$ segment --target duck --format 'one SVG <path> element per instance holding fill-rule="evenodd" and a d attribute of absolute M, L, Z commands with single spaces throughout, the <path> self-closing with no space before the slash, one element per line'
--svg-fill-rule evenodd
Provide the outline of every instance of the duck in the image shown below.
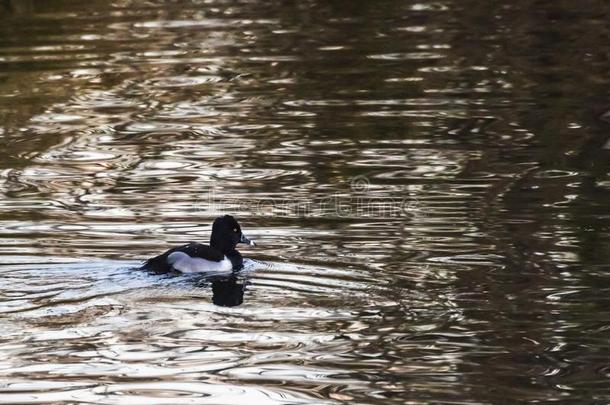
<path fill-rule="evenodd" d="M 193 242 L 180 246 L 172 248 L 161 254 L 145 261 L 140 269 L 159 274 L 169 273 L 175 271 L 182 273 L 226 273 L 239 270 L 243 267 L 243 259 L 241 255 L 236 249 L 237 244 L 241 243 L 253 246 L 257 245 L 244 235 L 237 220 L 232 215 L 225 215 L 214 219 L 209 245 Z"/>

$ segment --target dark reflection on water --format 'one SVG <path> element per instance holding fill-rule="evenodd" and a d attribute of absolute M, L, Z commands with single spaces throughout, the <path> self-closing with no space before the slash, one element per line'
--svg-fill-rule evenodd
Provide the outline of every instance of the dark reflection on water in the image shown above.
<path fill-rule="evenodd" d="M 0 403 L 333 403 L 350 401 L 355 403 L 553 401 L 610 401 L 608 352 L 609 228 L 608 123 L 599 118 L 608 111 L 608 8 L 603 2 L 459 1 L 158 1 L 0 0 L 0 270 Z M 233 279 L 167 278 L 129 271 L 137 262 L 174 244 L 208 239 L 211 220 L 225 211 L 235 214 L 261 246 L 241 252 L 251 260 L 248 273 Z"/>
<path fill-rule="evenodd" d="M 243 281 L 239 284 L 236 276 L 225 278 L 216 278 L 211 281 L 213 294 L 212 298 L 212 302 L 217 305 L 227 307 L 233 307 L 242 304 L 244 299 L 245 284 Z"/>

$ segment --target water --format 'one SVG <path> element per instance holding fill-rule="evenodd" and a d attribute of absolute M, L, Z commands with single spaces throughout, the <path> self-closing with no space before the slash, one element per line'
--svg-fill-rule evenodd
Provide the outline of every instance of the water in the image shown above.
<path fill-rule="evenodd" d="M 539 3 L 461 1 L 159 1 L 3 0 L 0 4 L 0 365 L 0 403 L 200 404 L 395 403 L 610 402 L 608 321 L 610 249 L 608 126 L 601 117 L 608 109 L 608 6 L 597 1 Z M 222 213 L 234 213 L 258 248 L 243 247 L 247 268 L 233 279 L 155 276 L 131 270 L 142 260 L 181 242 L 208 240 L 211 221 Z"/>

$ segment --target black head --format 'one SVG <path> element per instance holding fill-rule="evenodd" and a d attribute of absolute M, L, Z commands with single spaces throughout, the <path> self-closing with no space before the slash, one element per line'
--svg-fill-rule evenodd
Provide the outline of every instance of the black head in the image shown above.
<path fill-rule="evenodd" d="M 236 245 L 239 243 L 243 243 L 251 245 L 255 244 L 244 236 L 238 223 L 233 216 L 225 215 L 215 219 L 212 227 L 212 231 L 210 241 L 210 246 L 225 254 L 229 253 L 235 250 Z"/>

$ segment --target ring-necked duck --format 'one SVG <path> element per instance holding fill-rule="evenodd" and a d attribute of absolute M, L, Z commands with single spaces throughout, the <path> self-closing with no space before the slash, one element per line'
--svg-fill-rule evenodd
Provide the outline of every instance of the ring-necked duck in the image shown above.
<path fill-rule="evenodd" d="M 226 215 L 215 219 L 212 228 L 209 246 L 193 242 L 179 247 L 173 248 L 162 254 L 146 261 L 142 267 L 143 270 L 152 271 L 156 273 L 166 273 L 174 270 L 184 273 L 194 273 L 227 272 L 240 269 L 244 266 L 241 254 L 235 248 L 238 243 L 243 243 L 251 245 L 256 245 L 243 235 L 240 226 L 233 216 Z"/>

